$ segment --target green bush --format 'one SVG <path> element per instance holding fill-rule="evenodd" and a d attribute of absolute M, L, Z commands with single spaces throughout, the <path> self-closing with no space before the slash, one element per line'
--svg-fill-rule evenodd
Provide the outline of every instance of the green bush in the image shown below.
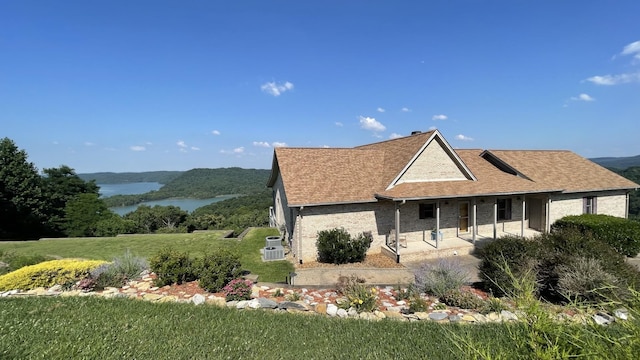
<path fill-rule="evenodd" d="M 536 260 L 540 245 L 538 241 L 525 239 L 517 236 L 505 236 L 499 238 L 483 247 L 479 252 L 481 260 L 479 267 L 480 277 L 486 289 L 490 291 L 497 296 L 501 296 L 511 293 L 511 280 L 507 274 L 503 271 L 505 263 L 511 269 L 516 276 L 524 271 L 528 271 L 536 267 Z"/>
<path fill-rule="evenodd" d="M 239 254 L 230 252 L 224 248 L 213 253 L 207 254 L 202 258 L 197 260 L 195 266 L 199 282 L 199 286 L 209 292 L 219 292 L 226 284 L 240 276 L 242 272 Z"/>
<path fill-rule="evenodd" d="M 640 222 L 606 215 L 584 214 L 585 215 L 568 216 L 556 221 L 552 226 L 552 232 L 558 231 L 568 228 L 574 228 L 584 233 L 591 232 L 599 240 L 605 242 L 614 248 L 619 253 L 629 257 L 636 257 L 640 252 Z"/>
<path fill-rule="evenodd" d="M 443 303 L 449 306 L 458 307 L 464 309 L 481 309 L 484 305 L 484 301 L 476 295 L 468 291 L 464 291 L 460 289 L 453 289 L 446 292 L 440 299 Z"/>
<path fill-rule="evenodd" d="M 5 252 L 0 252 L 0 260 L 7 265 L 0 268 L 0 274 L 8 273 L 19 269 L 23 267 L 33 265 L 50 260 L 54 260 L 51 258 L 36 254 L 32 255 L 17 255 L 10 251 Z"/>
<path fill-rule="evenodd" d="M 194 270 L 193 261 L 188 254 L 173 249 L 168 247 L 169 248 L 164 248 L 150 258 L 149 264 L 151 269 L 157 276 L 157 278 L 155 282 L 156 286 L 162 286 L 192 281 L 196 280 L 196 275 Z"/>
<path fill-rule="evenodd" d="M 414 274 L 416 287 L 425 293 L 439 297 L 443 296 L 447 291 L 459 288 L 468 282 L 469 278 L 467 272 L 462 269 L 458 261 L 450 260 L 440 259 L 437 264 L 423 264 Z"/>
<path fill-rule="evenodd" d="M 318 232 L 318 238 L 316 244 L 318 252 L 318 261 L 323 263 L 344 264 L 346 263 L 361 262 L 365 259 L 367 251 L 372 243 L 373 239 L 370 233 L 361 233 L 356 238 L 352 238 L 350 234 L 343 228 L 335 228 L 330 230 L 325 230 Z"/>

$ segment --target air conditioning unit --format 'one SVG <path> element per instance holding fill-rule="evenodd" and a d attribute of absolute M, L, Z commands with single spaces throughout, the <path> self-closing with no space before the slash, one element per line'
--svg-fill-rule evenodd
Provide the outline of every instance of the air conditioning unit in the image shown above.
<path fill-rule="evenodd" d="M 266 238 L 266 242 L 265 247 L 273 247 L 282 246 L 282 237 L 280 236 L 267 236 Z"/>
<path fill-rule="evenodd" d="M 283 247 L 279 245 L 277 246 L 268 246 L 263 249 L 263 260 L 265 261 L 278 260 L 284 260 L 284 247 Z"/>

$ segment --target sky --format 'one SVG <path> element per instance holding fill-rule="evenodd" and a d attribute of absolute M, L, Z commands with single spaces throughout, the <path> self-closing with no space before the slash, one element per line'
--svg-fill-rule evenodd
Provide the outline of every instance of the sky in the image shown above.
<path fill-rule="evenodd" d="M 352 147 L 437 128 L 454 148 L 501 149 L 567 149 L 589 158 L 640 155 L 640 0 L 599 1 L 558 0 L 307 1 L 192 1 L 136 0 L 70 1 L 0 0 L 0 137 L 13 140 L 39 170 L 66 165 L 79 172 L 131 172 L 229 167 L 269 169 L 275 147 Z"/>

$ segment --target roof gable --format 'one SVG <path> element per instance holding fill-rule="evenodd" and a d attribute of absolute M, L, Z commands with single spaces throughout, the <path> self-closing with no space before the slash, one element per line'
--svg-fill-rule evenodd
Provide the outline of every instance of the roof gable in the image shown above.
<path fill-rule="evenodd" d="M 471 180 L 475 180 L 474 176 L 466 165 L 462 160 L 436 129 L 430 137 L 415 154 L 393 181 L 387 188 L 387 190 L 399 184 L 410 182 L 448 181 Z"/>

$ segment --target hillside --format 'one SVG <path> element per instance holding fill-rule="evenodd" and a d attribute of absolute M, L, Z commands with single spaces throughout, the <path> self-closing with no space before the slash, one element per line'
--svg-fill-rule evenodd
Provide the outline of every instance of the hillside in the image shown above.
<path fill-rule="evenodd" d="M 594 158 L 588 159 L 604 167 L 615 169 L 626 169 L 630 167 L 636 166 L 640 166 L 640 155 L 635 156 L 627 157 L 604 157 Z"/>
<path fill-rule="evenodd" d="M 145 194 L 131 195 L 118 195 L 106 198 L 105 201 L 109 207 L 118 206 L 134 205 L 144 201 L 159 200 L 171 198 L 186 198 L 205 199 L 221 195 L 238 194 L 251 194 L 265 190 L 270 171 L 265 169 L 244 169 L 235 167 L 233 168 L 203 169 L 193 169 L 182 173 L 159 189 Z"/>
<path fill-rule="evenodd" d="M 77 174 L 80 178 L 86 181 L 94 180 L 98 184 L 115 184 L 139 182 L 156 182 L 162 184 L 166 184 L 175 179 L 184 173 L 183 171 L 154 171 L 150 172 L 127 172 L 123 173 L 105 172 L 93 173 Z"/>

